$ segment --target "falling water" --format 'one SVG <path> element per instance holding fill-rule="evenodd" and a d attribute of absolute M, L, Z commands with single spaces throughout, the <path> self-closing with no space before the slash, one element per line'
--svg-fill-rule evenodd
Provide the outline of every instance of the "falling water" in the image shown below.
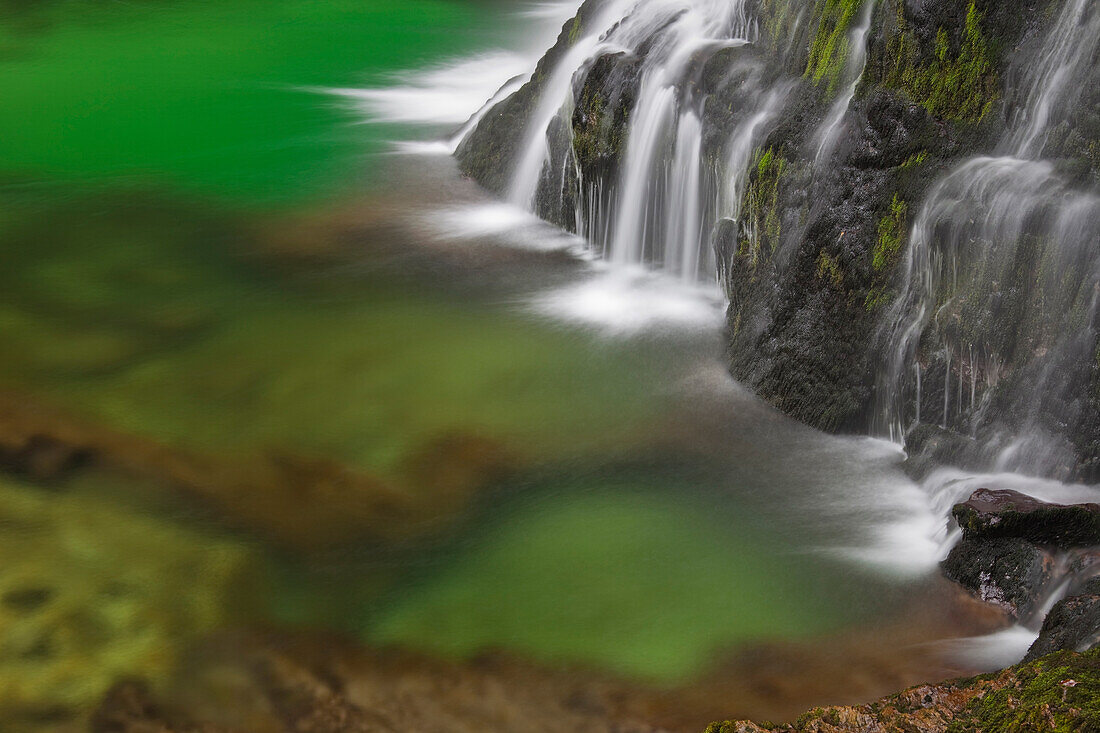
<path fill-rule="evenodd" d="M 678 123 L 678 130 L 669 189 L 671 196 L 665 239 L 668 247 L 665 264 L 666 269 L 672 269 L 687 277 L 694 277 L 698 271 L 701 233 L 701 181 L 702 125 L 697 115 L 689 110 L 682 115 Z"/>
<path fill-rule="evenodd" d="M 849 47 L 852 52 L 846 63 L 845 70 L 846 87 L 833 103 L 818 136 L 820 141 L 815 156 L 814 164 L 817 168 L 827 161 L 843 128 L 844 117 L 855 94 L 866 63 L 866 39 L 871 23 L 872 13 L 875 6 L 875 0 L 864 0 L 859 23 L 849 34 Z"/>
<path fill-rule="evenodd" d="M 1038 60 L 1027 69 L 1022 104 L 993 157 L 977 157 L 963 162 L 934 184 L 911 228 L 900 293 L 881 323 L 884 358 L 877 377 L 873 432 L 899 440 L 919 417 L 919 393 L 909 375 L 920 370 L 918 355 L 921 340 L 930 332 L 942 341 L 945 355 L 944 424 L 948 427 L 965 417 L 961 397 L 949 415 L 948 385 L 953 377 L 961 385 L 964 349 L 971 354 L 972 406 L 979 390 L 992 386 L 994 374 L 974 374 L 977 361 L 1005 362 L 1009 354 L 998 353 L 995 334 L 978 334 L 978 342 L 952 343 L 958 339 L 976 338 L 961 331 L 959 323 L 970 300 L 999 291 L 1010 280 L 1018 257 L 1031 250 L 1039 252 L 1033 267 L 1039 274 L 1038 288 L 1047 294 L 1039 304 L 1027 305 L 1017 323 L 1039 342 L 1019 370 L 1024 389 L 1010 397 L 1028 413 L 1011 445 L 1011 458 L 1002 457 L 999 467 L 1065 473 L 1066 453 L 1035 437 L 1044 432 L 1039 423 L 1040 403 L 1067 387 L 1060 366 L 1072 353 L 1095 342 L 1095 292 L 1100 285 L 1100 260 L 1092 249 L 1100 232 L 1100 201 L 1094 192 L 1078 189 L 1041 156 L 1048 130 L 1078 91 L 1100 38 L 1100 15 L 1089 0 L 1067 0 L 1046 38 Z M 953 362 L 957 373 L 952 377 L 951 351 L 961 356 Z"/>
<path fill-rule="evenodd" d="M 704 100 L 697 92 L 698 75 L 707 58 L 720 50 L 752 45 L 757 38 L 756 23 L 748 14 L 745 0 L 613 0 L 600 6 L 594 16 L 576 25 L 566 51 L 545 73 L 537 105 L 529 116 L 507 195 L 512 204 L 538 211 L 540 187 L 548 170 L 571 165 L 572 155 L 555 150 L 555 132 L 571 117 L 576 93 L 594 62 L 606 54 L 623 54 L 640 59 L 637 97 L 628 120 L 623 152 L 613 180 L 583 180 L 579 169 L 576 176 L 577 228 L 595 251 L 619 266 L 644 264 L 676 276 L 687 283 L 713 282 L 717 274 L 710 233 L 719 218 L 734 218 L 751 152 L 768 122 L 775 118 L 790 81 L 762 86 L 736 114 L 745 116 L 728 141 L 713 149 L 702 112 Z M 567 169 L 559 180 L 571 180 Z"/>
<path fill-rule="evenodd" d="M 564 105 L 572 102 L 571 90 L 574 75 L 578 69 L 588 64 L 601 49 L 606 48 L 598 41 L 606 30 L 609 19 L 615 18 L 618 4 L 610 4 L 600 15 L 594 30 L 587 33 L 572 46 L 550 75 L 536 109 L 529 122 L 522 155 L 513 175 L 508 199 L 517 205 L 529 208 L 533 206 L 540 176 L 550 152 L 547 143 L 547 130 Z"/>

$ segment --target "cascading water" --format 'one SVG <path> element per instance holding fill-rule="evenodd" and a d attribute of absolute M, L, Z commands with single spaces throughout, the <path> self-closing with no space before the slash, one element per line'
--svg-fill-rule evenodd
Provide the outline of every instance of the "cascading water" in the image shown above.
<path fill-rule="evenodd" d="M 621 161 L 609 178 L 594 180 L 576 172 L 576 227 L 595 252 L 617 265 L 646 265 L 678 277 L 686 283 L 714 282 L 717 267 L 710 236 L 718 219 L 736 217 L 742 181 L 754 146 L 767 123 L 775 117 L 784 95 L 774 85 L 763 84 L 738 113 L 746 116 L 731 138 L 716 144 L 709 137 L 703 110 L 705 97 L 697 92 L 699 75 L 708 58 L 719 51 L 753 44 L 758 33 L 743 0 L 610 0 L 572 28 L 569 48 L 545 73 L 537 103 L 528 116 L 506 196 L 513 204 L 538 211 L 541 188 L 552 171 L 564 170 L 556 180 L 570 181 L 572 129 L 562 122 L 572 117 L 578 85 L 600 57 L 627 57 L 637 62 L 637 96 L 629 113 Z"/>
<path fill-rule="evenodd" d="M 845 88 L 833 103 L 818 135 L 819 142 L 814 160 L 815 169 L 825 163 L 832 152 L 842 130 L 843 120 L 854 97 L 866 63 L 866 38 L 870 28 L 872 15 L 875 5 L 875 0 L 864 0 L 859 23 L 849 34 L 849 46 L 851 53 L 845 64 Z"/>
<path fill-rule="evenodd" d="M 900 215 L 916 212 L 909 229 L 896 297 L 891 280 L 877 303 L 850 285 L 868 272 L 882 202 L 869 192 L 918 167 L 928 151 L 908 150 L 895 161 L 889 148 L 924 145 L 926 128 L 958 129 L 884 78 L 881 46 L 893 16 L 879 0 L 865 0 L 832 17 L 827 3 L 791 2 L 778 26 L 774 13 L 758 26 L 741 0 L 587 0 L 536 69 L 497 94 L 483 130 L 481 112 L 462 130 L 483 136 L 469 157 L 459 156 L 465 171 L 518 206 L 575 231 L 619 274 L 648 267 L 692 284 L 744 276 L 743 299 L 765 303 L 746 320 L 747 348 L 796 345 L 775 355 L 778 389 L 794 393 L 811 381 L 834 364 L 799 351 L 819 324 L 836 325 L 819 315 L 845 299 L 877 321 L 882 360 L 876 371 L 872 432 L 900 443 L 918 422 L 972 435 L 981 452 L 983 474 L 945 468 L 929 473 L 912 500 L 921 526 L 888 528 L 895 538 L 912 540 L 926 570 L 958 539 L 948 528 L 951 506 L 981 486 L 1013 487 L 1042 498 L 1075 502 L 1095 497 L 1093 488 L 1058 483 L 1072 474 L 1073 450 L 1047 426 L 1052 410 L 1062 416 L 1075 409 L 1069 366 L 1095 347 L 1100 291 L 1100 197 L 1043 155 L 1049 133 L 1062 119 L 1098 51 L 1100 14 L 1089 0 L 1063 0 L 1044 37 L 1034 36 L 1018 55 L 1019 83 L 1008 85 L 1007 126 L 990 153 L 956 164 Z M 658 298 L 653 287 L 634 300 L 620 297 L 614 278 L 595 278 L 538 300 L 548 313 L 613 311 L 618 324 L 631 322 Z M 815 21 L 818 38 L 829 37 L 826 74 L 816 80 L 806 63 L 801 22 Z M 824 303 L 784 331 L 769 328 L 803 293 Z M 873 265 L 874 277 L 892 277 L 894 262 Z M 957 148 L 929 146 L 931 155 L 957 155 Z M 783 158 L 771 180 L 763 161 Z M 857 94 L 866 71 L 869 95 Z M 894 4 L 900 22 L 908 7 Z M 952 49 L 937 49 L 941 62 Z"/>
<path fill-rule="evenodd" d="M 1037 61 L 1026 69 L 1020 104 L 997 149 L 1000 155 L 971 158 L 953 169 L 933 186 L 911 228 L 900 293 L 880 326 L 884 358 L 877 377 L 873 432 L 899 441 L 919 418 L 923 385 L 934 375 L 943 386 L 943 425 L 975 434 L 987 427 L 986 408 L 995 397 L 1004 403 L 998 413 L 1015 415 L 1013 430 L 982 436 L 999 455 L 997 468 L 1058 477 L 1072 472 L 1072 453 L 1043 427 L 1043 402 L 1066 399 L 1068 362 L 1095 343 L 1097 293 L 1100 288 L 1100 258 L 1094 247 L 1100 232 L 1100 198 L 1092 191 L 1080 188 L 1041 157 L 1047 134 L 1080 89 L 1100 42 L 1100 13 L 1091 0 L 1066 0 L 1044 42 Z M 1016 389 L 996 390 L 1010 358 L 1017 364 Z M 972 385 L 969 405 L 961 394 L 964 379 Z M 1022 265 L 1028 281 L 1019 283 Z M 929 358 L 939 349 L 943 358 Z"/>

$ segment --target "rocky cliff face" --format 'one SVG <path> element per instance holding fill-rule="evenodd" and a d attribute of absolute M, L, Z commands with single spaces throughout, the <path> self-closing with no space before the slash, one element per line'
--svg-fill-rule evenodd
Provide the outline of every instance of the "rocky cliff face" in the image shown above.
<path fill-rule="evenodd" d="M 930 425 L 949 431 L 934 447 L 957 462 L 1020 468 L 1063 478 L 1100 479 L 1100 364 L 1096 356 L 1097 259 L 1095 236 L 1100 163 L 1100 81 L 1097 43 L 1071 34 L 1096 22 L 1097 9 L 1073 0 L 821 0 L 755 0 L 745 5 L 753 36 L 748 44 L 699 45 L 680 66 L 675 86 L 678 109 L 700 115 L 704 246 L 713 250 L 720 282 L 728 297 L 729 364 L 733 374 L 782 411 L 821 429 L 909 435 L 912 450 L 924 449 Z M 642 105 L 638 98 L 667 31 L 658 24 L 650 40 L 596 54 L 575 70 L 572 97 L 546 131 L 548 152 L 535 203 L 540 216 L 590 236 L 609 221 Z M 588 0 L 522 89 L 490 111 L 457 152 L 463 169 L 494 191 L 505 191 L 530 115 L 554 66 L 574 46 L 604 2 Z M 653 169 L 657 188 L 677 163 L 672 129 Z M 666 267 L 661 250 L 641 243 L 652 265 Z M 1058 84 L 1065 86 L 1052 104 L 1038 97 Z M 1065 68 L 1071 80 L 1054 77 Z"/>

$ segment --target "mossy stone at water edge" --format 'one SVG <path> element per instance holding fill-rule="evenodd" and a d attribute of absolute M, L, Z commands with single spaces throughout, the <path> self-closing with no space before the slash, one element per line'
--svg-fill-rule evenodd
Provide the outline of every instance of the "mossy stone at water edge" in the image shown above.
<path fill-rule="evenodd" d="M 951 512 L 966 536 L 977 538 L 1018 537 L 1038 544 L 1062 547 L 1087 546 L 1100 544 L 1100 504 L 1063 505 L 1043 502 L 1011 490 L 978 489 L 967 501 L 954 506 Z"/>
<path fill-rule="evenodd" d="M 972 678 L 916 687 L 864 706 L 815 708 L 793 723 L 784 725 L 758 724 L 747 721 L 729 721 L 710 724 L 705 733 L 762 733 L 766 731 L 781 731 L 785 733 L 851 733 L 873 731 L 921 733 L 1094 733 L 1100 730 L 1100 649 L 1083 654 L 1061 652 L 995 673 Z"/>
<path fill-rule="evenodd" d="M 1100 583 L 1093 582 L 1088 590 L 1094 591 L 1072 596 L 1059 601 L 1050 611 L 1044 621 L 1039 637 L 1028 651 L 1025 661 L 1035 659 L 1059 649 L 1074 650 L 1092 648 L 1100 639 L 1100 592 Z"/>

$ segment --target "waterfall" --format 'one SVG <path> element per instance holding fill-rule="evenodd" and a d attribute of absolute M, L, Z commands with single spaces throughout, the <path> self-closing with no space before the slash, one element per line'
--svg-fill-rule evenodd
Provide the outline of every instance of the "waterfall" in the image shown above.
<path fill-rule="evenodd" d="M 853 50 L 845 65 L 846 84 L 844 90 L 833 103 L 818 136 L 819 142 L 814 161 L 815 168 L 819 167 L 828 160 L 842 129 L 844 117 L 855 94 L 866 63 L 866 39 L 871 23 L 872 14 L 876 0 L 864 0 L 859 23 L 849 34 L 849 48 Z"/>
<path fill-rule="evenodd" d="M 528 116 L 506 196 L 513 204 L 538 212 L 540 187 L 552 166 L 568 165 L 573 156 L 555 150 L 555 138 L 565 127 L 570 145 L 572 129 L 561 122 L 571 119 L 578 86 L 599 57 L 618 53 L 639 61 L 637 96 L 628 122 L 621 160 L 611 180 L 585 180 L 579 169 L 575 177 L 578 232 L 588 240 L 594 252 L 619 265 L 645 265 L 677 277 L 687 283 L 714 282 L 717 273 L 710 233 L 719 218 L 735 216 L 740 189 L 753 147 L 767 122 L 775 117 L 782 95 L 765 87 L 748 102 L 760 108 L 737 111 L 748 116 L 731 139 L 717 150 L 710 144 L 701 109 L 705 100 L 695 92 L 701 67 L 713 53 L 754 43 L 757 24 L 748 16 L 746 0 L 608 0 L 581 24 L 579 14 L 567 49 L 544 74 L 537 104 Z"/>
<path fill-rule="evenodd" d="M 669 188 L 671 196 L 668 207 L 669 215 L 665 234 L 666 250 L 665 268 L 678 272 L 682 277 L 694 279 L 698 273 L 701 242 L 701 187 L 702 125 L 698 116 L 690 110 L 682 114 L 678 123 L 678 130 Z"/>
<path fill-rule="evenodd" d="M 589 31 L 572 46 L 552 72 L 537 106 L 529 121 L 520 159 L 512 178 L 509 200 L 517 205 L 528 208 L 533 206 L 542 170 L 548 159 L 550 153 L 547 143 L 547 130 L 564 105 L 571 103 L 573 78 L 577 70 L 588 64 L 598 52 L 607 47 L 599 42 L 601 37 L 607 30 L 609 21 L 616 18 L 616 9 L 625 3 L 616 3 L 607 5 Z"/>
<path fill-rule="evenodd" d="M 1002 376 L 994 369 L 975 371 L 982 362 L 1004 363 L 1015 356 L 1019 388 L 998 396 L 1020 420 L 1012 434 L 994 436 L 993 443 L 1005 445 L 996 464 L 1003 470 L 1025 469 L 1055 476 L 1067 474 L 1072 454 L 1041 425 L 1044 402 L 1065 396 L 1070 383 L 1063 367 L 1095 343 L 1097 293 L 1100 289 L 1100 257 L 1094 248 L 1100 233 L 1100 200 L 1094 191 L 1081 189 L 1042 157 L 1047 134 L 1078 92 L 1100 41 L 1100 14 L 1092 0 L 1066 0 L 1045 38 L 1037 60 L 1026 67 L 1021 103 L 996 149 L 998 155 L 974 157 L 956 166 L 933 185 L 910 229 L 899 294 L 880 323 L 883 358 L 877 373 L 872 432 L 899 440 L 920 417 L 919 388 L 911 375 L 921 370 L 921 354 L 936 353 L 920 344 L 930 338 L 940 343 L 944 359 L 944 426 L 977 429 L 984 398 L 975 394 L 991 387 Z M 965 409 L 960 395 L 948 414 L 950 382 L 960 389 L 963 377 L 964 353 L 970 353 L 971 409 Z M 1020 266 L 1029 280 L 1017 288 Z"/>

